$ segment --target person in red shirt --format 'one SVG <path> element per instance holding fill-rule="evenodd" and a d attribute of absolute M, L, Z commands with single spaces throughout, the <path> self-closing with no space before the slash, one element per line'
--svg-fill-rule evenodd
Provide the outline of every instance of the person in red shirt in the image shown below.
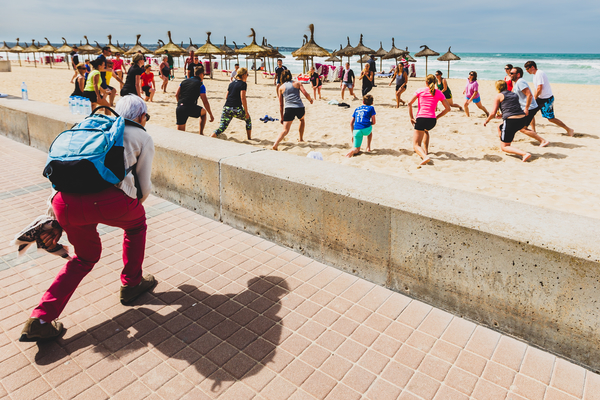
<path fill-rule="evenodd" d="M 513 68 L 512 64 L 507 64 L 505 67 L 506 77 L 505 75 L 504 80 L 507 84 L 507 89 L 508 91 L 512 91 L 513 89 L 513 84 L 511 74 L 510 76 L 511 71 Z"/>
<path fill-rule="evenodd" d="M 155 93 L 155 86 L 154 75 L 151 70 L 151 65 L 145 65 L 145 71 L 140 77 L 142 81 L 142 89 L 146 96 L 145 101 L 153 102 L 153 97 Z"/>

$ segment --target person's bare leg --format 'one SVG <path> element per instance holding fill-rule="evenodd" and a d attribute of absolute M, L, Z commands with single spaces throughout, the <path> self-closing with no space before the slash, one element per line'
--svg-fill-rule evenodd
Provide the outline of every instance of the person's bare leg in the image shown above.
<path fill-rule="evenodd" d="M 470 117 L 469 108 L 468 109 L 468 104 L 466 101 L 463 107 L 464 109 L 464 111 L 467 117 Z"/>
<path fill-rule="evenodd" d="M 199 134 L 202 135 L 207 121 L 207 114 L 205 109 L 202 109 L 199 124 Z"/>
<path fill-rule="evenodd" d="M 570 128 L 560 120 L 556 118 L 551 118 L 553 119 L 549 119 L 548 121 L 553 123 L 558 126 L 566 130 L 568 135 L 572 137 L 574 134 L 575 133 L 573 129 Z"/>
<path fill-rule="evenodd" d="M 451 107 L 459 108 L 460 111 L 463 111 L 463 109 L 460 105 L 453 103 L 453 102 L 452 98 L 446 100 L 448 101 L 448 102 Z"/>
<path fill-rule="evenodd" d="M 428 132 L 429 131 L 424 131 L 422 146 L 425 151 L 425 152 L 428 156 L 428 151 L 430 136 Z"/>
<path fill-rule="evenodd" d="M 153 98 L 155 93 L 155 89 L 150 89 L 150 94 L 149 101 L 152 102 L 153 102 Z"/>
<path fill-rule="evenodd" d="M 247 139 L 250 140 L 251 138 L 251 136 L 252 130 L 246 130 L 247 135 Z"/>
<path fill-rule="evenodd" d="M 511 143 L 507 143 L 501 142 L 501 149 L 502 151 L 510 154 L 514 154 L 522 156 L 522 161 L 524 162 L 528 160 L 531 156 L 531 154 L 523 151 L 515 147 L 511 146 Z"/>
<path fill-rule="evenodd" d="M 344 96 L 345 88 L 347 87 L 343 86 L 342 85 L 341 94 L 341 99 L 344 100 Z"/>
<path fill-rule="evenodd" d="M 535 121 L 535 117 L 534 117 L 531 122 L 530 125 L 532 131 L 537 132 L 536 127 Z"/>
<path fill-rule="evenodd" d="M 524 128 L 519 131 L 534 139 L 540 142 L 539 148 L 540 147 L 544 147 L 548 145 L 549 141 L 544 139 L 535 132 L 526 128 Z"/>
<path fill-rule="evenodd" d="M 397 102 L 398 106 L 397 109 L 399 106 L 400 101 L 404 106 L 406 103 L 405 101 L 401 99 L 402 92 L 403 93 L 406 89 L 406 87 L 404 86 L 398 90 L 397 93 Z"/>
<path fill-rule="evenodd" d="M 185 131 L 186 127 L 186 124 L 182 124 L 184 125 L 177 125 L 177 129 L 181 131 Z"/>
<path fill-rule="evenodd" d="M 114 100 L 116 96 L 116 90 L 112 90 L 110 95 L 109 96 L 110 102 L 110 106 L 113 107 L 114 105 Z"/>
<path fill-rule="evenodd" d="M 399 108 L 400 100 L 400 96 L 399 91 L 400 90 L 396 91 L 395 95 L 396 103 L 396 108 Z"/>
<path fill-rule="evenodd" d="M 371 151 L 371 145 L 372 137 L 372 133 L 367 136 L 367 146 L 366 151 L 369 152 Z"/>
<path fill-rule="evenodd" d="M 429 162 L 431 160 L 428 156 L 426 151 L 421 147 L 421 143 L 425 132 L 416 130 L 414 131 L 413 140 L 413 147 L 414 151 L 423 159 L 419 165 L 423 165 Z"/>
<path fill-rule="evenodd" d="M 349 93 L 352 95 L 354 100 L 358 100 L 358 97 L 354 94 L 354 90 L 353 88 L 349 88 Z"/>
<path fill-rule="evenodd" d="M 299 142 L 303 142 L 303 138 L 305 127 L 305 120 L 303 116 L 300 120 L 299 133 Z"/>
<path fill-rule="evenodd" d="M 486 115 L 486 117 L 489 116 L 489 112 L 487 110 L 482 104 L 481 102 L 477 103 L 476 102 L 477 107 L 483 111 Z"/>
<path fill-rule="evenodd" d="M 284 121 L 283 124 L 283 129 L 276 140 L 272 148 L 273 150 L 277 150 L 278 148 L 279 143 L 283 140 L 288 133 L 290 129 L 291 125 L 293 121 Z"/>
<path fill-rule="evenodd" d="M 352 158 L 352 157 L 360 152 L 360 148 L 353 148 L 352 150 L 345 155 L 345 157 Z"/>

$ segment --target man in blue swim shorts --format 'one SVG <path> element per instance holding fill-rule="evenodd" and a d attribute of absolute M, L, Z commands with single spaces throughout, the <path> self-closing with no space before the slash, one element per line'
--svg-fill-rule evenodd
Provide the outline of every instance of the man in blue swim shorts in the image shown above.
<path fill-rule="evenodd" d="M 372 106 L 373 102 L 373 95 L 365 95 L 363 98 L 363 105 L 359 106 L 354 112 L 351 122 L 351 128 L 353 132 L 353 149 L 345 156 L 350 158 L 360 152 L 360 150 L 364 136 L 367 136 L 367 152 L 371 152 L 372 127 L 376 122 L 375 116 L 376 114 L 374 107 Z"/>
<path fill-rule="evenodd" d="M 537 64 L 533 61 L 527 61 L 524 66 L 525 70 L 530 74 L 534 75 L 534 96 L 543 117 L 567 131 L 568 136 L 573 136 L 575 132 L 560 120 L 555 117 L 553 107 L 554 99 L 551 87 L 548 79 L 546 75 L 543 71 L 537 69 Z"/>

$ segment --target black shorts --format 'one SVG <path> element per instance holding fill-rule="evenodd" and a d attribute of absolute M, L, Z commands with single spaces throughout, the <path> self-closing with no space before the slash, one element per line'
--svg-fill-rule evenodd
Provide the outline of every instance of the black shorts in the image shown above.
<path fill-rule="evenodd" d="M 92 103 L 97 103 L 97 96 L 95 91 L 84 91 L 83 93 L 83 97 L 85 97 L 89 99 Z"/>
<path fill-rule="evenodd" d="M 514 139 L 515 134 L 524 127 L 525 127 L 526 117 L 522 118 L 512 119 L 507 119 L 499 126 L 501 134 L 500 138 L 501 142 L 510 144 Z"/>
<path fill-rule="evenodd" d="M 523 119 L 525 123 L 524 127 L 526 127 L 530 125 L 533 119 L 538 112 L 539 111 L 539 107 L 534 108 L 536 109 L 531 109 L 528 114 Z"/>
<path fill-rule="evenodd" d="M 396 87 L 395 91 L 397 92 L 400 88 L 404 86 L 404 87 L 406 86 L 405 83 L 403 83 L 399 85 L 396 85 Z"/>
<path fill-rule="evenodd" d="M 176 109 L 176 125 L 185 125 L 189 117 L 200 118 L 202 111 L 202 107 L 198 105 L 185 105 L 179 104 Z"/>
<path fill-rule="evenodd" d="M 305 108 L 303 107 L 301 108 L 285 108 L 283 117 L 283 121 L 293 121 L 296 117 L 299 119 L 303 118 L 305 114 Z"/>
<path fill-rule="evenodd" d="M 415 131 L 416 130 L 423 131 L 427 130 L 427 131 L 431 130 L 436 126 L 437 120 L 436 118 L 424 118 L 420 117 L 422 118 L 416 118 L 416 122 L 414 126 Z"/>
<path fill-rule="evenodd" d="M 145 96 L 150 97 L 151 93 L 150 91 L 151 87 L 152 86 L 142 86 L 142 91 L 147 95 Z"/>
<path fill-rule="evenodd" d="M 127 95 L 132 94 L 137 96 L 138 94 L 136 89 L 135 88 L 131 89 L 129 87 L 125 86 L 121 89 L 120 94 L 121 95 L 119 96 L 124 97 Z"/>

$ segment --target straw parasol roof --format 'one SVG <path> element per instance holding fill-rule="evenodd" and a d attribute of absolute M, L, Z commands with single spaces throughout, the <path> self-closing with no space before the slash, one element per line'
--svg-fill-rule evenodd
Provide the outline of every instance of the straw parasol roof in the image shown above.
<path fill-rule="evenodd" d="M 414 55 L 417 57 L 425 57 L 426 59 L 426 75 L 428 74 L 428 70 L 427 65 L 429 55 L 430 56 L 439 56 L 439 53 L 436 52 L 430 49 L 425 45 L 421 45 L 420 47 L 424 49 Z"/>
<path fill-rule="evenodd" d="M 382 42 L 380 40 L 380 48 L 373 54 L 378 57 L 382 57 L 388 54 L 389 53 L 385 50 L 384 50 L 382 46 Z"/>
<path fill-rule="evenodd" d="M 311 34 L 310 38 L 306 44 L 305 44 L 299 49 L 292 53 L 293 56 L 309 56 L 314 63 L 313 59 L 315 56 L 320 57 L 330 56 L 331 54 L 325 49 L 315 43 L 314 38 L 314 24 L 310 24 L 309 29 Z"/>
<path fill-rule="evenodd" d="M 460 57 L 451 52 L 451 47 L 449 47 L 448 52 L 441 56 L 436 60 L 441 61 L 447 61 L 448 63 L 448 73 L 447 77 L 449 78 L 450 66 L 450 61 L 454 61 L 462 59 Z"/>
<path fill-rule="evenodd" d="M 90 45 L 87 36 L 83 35 L 86 40 L 86 44 L 84 45 L 79 46 L 78 52 L 83 55 L 86 54 L 98 54 L 100 50 Z"/>
<path fill-rule="evenodd" d="M 225 54 L 233 54 L 234 52 L 234 50 L 227 45 L 226 42 L 226 36 L 224 36 L 224 44 L 219 47 Z"/>
<path fill-rule="evenodd" d="M 112 35 L 108 34 L 107 37 L 109 41 L 107 45 L 110 49 L 112 53 L 119 53 L 124 52 L 120 48 L 112 44 Z"/>
<path fill-rule="evenodd" d="M 342 51 L 342 46 L 340 43 L 340 48 L 339 50 L 335 50 L 331 53 L 332 57 L 335 56 L 340 56 L 340 51 Z"/>
<path fill-rule="evenodd" d="M 58 53 L 63 53 L 67 54 L 72 52 L 73 50 L 73 48 L 67 44 L 66 38 L 62 37 L 63 43 L 64 44 L 55 51 Z"/>
<path fill-rule="evenodd" d="M 340 57 L 348 57 L 348 62 L 353 53 L 354 47 L 351 46 L 350 43 L 349 37 L 347 37 L 347 45 L 342 49 L 336 52 L 336 55 Z"/>
<path fill-rule="evenodd" d="M 257 56 L 264 56 L 267 52 L 263 47 L 256 45 L 256 35 L 255 30 L 251 27 L 251 33 L 249 36 L 253 39 L 250 45 L 248 45 L 242 48 L 237 50 L 237 53 L 241 54 L 245 54 Z M 257 82 L 257 72 L 255 68 L 255 85 Z"/>
<path fill-rule="evenodd" d="M 211 32 L 207 32 L 207 39 L 206 44 L 196 50 L 194 53 L 197 56 L 204 55 L 204 56 L 208 55 L 210 60 L 212 59 L 212 55 L 215 54 L 223 54 L 224 52 L 220 49 L 212 44 L 210 40 Z M 211 80 L 213 76 L 213 69 L 211 64 L 210 72 Z"/>
<path fill-rule="evenodd" d="M 22 51 L 25 53 L 34 53 L 39 52 L 39 46 L 38 48 L 35 44 L 35 40 L 32 40 L 32 44 L 27 47 Z"/>
<path fill-rule="evenodd" d="M 361 34 L 360 37 L 359 43 L 353 50 L 353 55 L 357 55 L 374 54 L 375 52 L 374 50 L 367 47 L 363 45 L 362 40 L 363 42 L 363 34 Z"/>
<path fill-rule="evenodd" d="M 49 53 L 54 53 L 58 50 L 55 47 L 50 44 L 49 40 L 46 37 L 44 38 L 47 42 L 48 43 L 40 48 L 39 49 L 40 52 Z"/>
<path fill-rule="evenodd" d="M 370 59 L 370 55 L 365 55 L 367 54 L 363 55 L 364 56 L 360 58 L 360 62 L 361 64 L 364 63 L 368 62 Z"/>
<path fill-rule="evenodd" d="M 190 43 L 190 45 L 186 48 L 186 52 L 189 53 L 191 51 L 196 52 L 194 51 L 198 50 L 198 46 L 194 45 L 192 42 L 191 36 L 189 39 Z"/>
<path fill-rule="evenodd" d="M 342 60 L 336 56 L 334 55 L 331 56 L 324 61 L 331 62 L 341 62 Z"/>
<path fill-rule="evenodd" d="M 140 39 L 141 35 L 137 33 L 136 38 L 136 44 L 130 49 L 124 53 L 124 55 L 129 56 L 131 56 L 139 52 L 143 54 L 152 54 L 153 52 L 144 47 L 140 42 Z"/>
<path fill-rule="evenodd" d="M 125 42 L 123 46 L 120 46 L 119 42 L 117 39 L 117 43 L 116 47 L 122 51 L 119 52 L 124 53 L 130 48 L 126 45 L 126 43 Z"/>
<path fill-rule="evenodd" d="M 7 60 L 9 59 L 8 56 L 8 52 L 10 51 L 10 47 L 8 47 L 5 41 L 4 42 L 3 46 L 0 47 L 0 51 L 4 51 L 6 54 Z"/>
<path fill-rule="evenodd" d="M 406 52 L 405 59 L 410 62 L 417 62 L 417 60 L 413 58 L 410 54 L 408 50 L 408 45 L 406 48 Z"/>
<path fill-rule="evenodd" d="M 174 56 L 178 56 L 186 53 L 186 50 L 181 47 L 177 45 L 172 41 L 171 32 L 172 31 L 168 31 L 167 33 L 169 40 L 169 41 L 166 45 L 162 40 L 163 46 L 156 50 L 154 53 L 158 55 L 166 53 L 168 50 L 169 54 L 170 54 Z"/>
<path fill-rule="evenodd" d="M 10 50 L 10 52 L 17 53 L 19 64 L 21 67 L 20 53 L 22 53 L 25 49 L 21 46 L 19 44 L 19 38 L 16 39 L 17 42 L 15 46 L 13 46 Z"/>

